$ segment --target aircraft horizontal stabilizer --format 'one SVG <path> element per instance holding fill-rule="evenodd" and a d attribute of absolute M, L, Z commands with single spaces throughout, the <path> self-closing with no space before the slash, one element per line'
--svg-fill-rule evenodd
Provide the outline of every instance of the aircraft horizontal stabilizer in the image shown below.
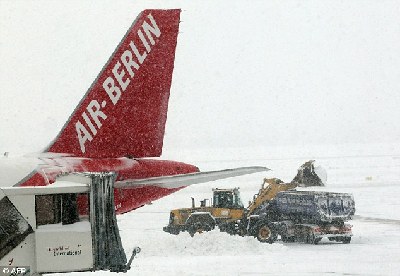
<path fill-rule="evenodd" d="M 151 178 L 134 180 L 124 181 L 119 181 L 115 183 L 114 188 L 121 189 L 137 188 L 144 186 L 155 186 L 172 189 L 175 188 L 179 188 L 187 186 L 194 184 L 202 183 L 233 177 L 265 171 L 271 170 L 265 167 L 256 166 L 251 167 L 245 167 L 230 169 L 215 171 L 192 173 L 181 175 L 177 175 Z"/>

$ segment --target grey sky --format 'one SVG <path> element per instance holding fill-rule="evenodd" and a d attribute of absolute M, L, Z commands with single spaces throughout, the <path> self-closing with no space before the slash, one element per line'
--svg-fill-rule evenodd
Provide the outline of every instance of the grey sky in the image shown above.
<path fill-rule="evenodd" d="M 169 148 L 179 148 L 322 143 L 355 143 L 396 142 L 400 141 L 400 1 L 195 1 L 191 3 L 169 1 L 163 4 L 125 1 L 118 2 L 108 1 L 82 3 L 78 1 L 69 2 L 37 1 L 27 2 L 1 1 L 0 34 L 1 40 L 0 151 L 38 151 L 54 138 L 100 70 L 133 20 L 142 9 L 156 7 L 164 8 L 179 7 L 183 8 L 168 116 L 165 145 Z"/>

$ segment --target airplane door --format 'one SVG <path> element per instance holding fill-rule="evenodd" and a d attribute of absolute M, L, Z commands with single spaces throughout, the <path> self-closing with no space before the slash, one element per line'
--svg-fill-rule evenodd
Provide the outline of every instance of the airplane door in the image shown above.
<path fill-rule="evenodd" d="M 93 267 L 93 261 L 92 238 L 91 225 L 89 219 L 80 217 L 77 211 L 76 200 L 76 194 L 51 194 L 49 195 L 37 195 L 35 198 L 36 220 L 36 229 L 35 233 L 36 245 L 35 252 L 36 258 L 37 272 L 41 273 L 50 272 L 63 272 L 91 270 Z"/>

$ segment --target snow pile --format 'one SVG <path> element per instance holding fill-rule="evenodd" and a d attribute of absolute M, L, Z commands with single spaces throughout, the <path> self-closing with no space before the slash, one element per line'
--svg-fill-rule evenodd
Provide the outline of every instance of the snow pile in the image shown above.
<path fill-rule="evenodd" d="M 276 251 L 286 250 L 288 249 L 281 244 L 262 244 L 252 237 L 231 236 L 218 230 L 213 230 L 213 231 L 202 233 L 201 234 L 197 233 L 192 237 L 186 232 L 180 234 L 176 236 L 166 233 L 159 232 L 151 236 L 156 239 L 147 239 L 142 241 L 140 245 L 143 249 L 141 253 L 143 257 L 156 256 L 165 256 L 171 257 L 171 255 L 178 256 L 217 256 L 236 255 L 239 253 L 245 255 L 264 255 Z M 155 248 L 154 246 L 155 241 L 159 245 Z"/>

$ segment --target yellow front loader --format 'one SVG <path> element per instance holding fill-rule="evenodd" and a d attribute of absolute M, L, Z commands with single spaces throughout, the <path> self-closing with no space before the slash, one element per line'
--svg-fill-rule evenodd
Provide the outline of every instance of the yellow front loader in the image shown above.
<path fill-rule="evenodd" d="M 223 223 L 235 221 L 242 218 L 245 212 L 245 209 L 240 197 L 239 188 L 232 189 L 213 189 L 213 197 L 211 201 L 207 199 L 202 200 L 199 207 L 195 207 L 194 199 L 192 197 L 192 207 L 172 210 L 170 213 L 169 225 L 163 228 L 163 230 L 172 234 L 178 234 L 183 231 L 187 231 L 192 236 L 197 232 L 209 231 L 215 228 L 215 226 Z"/>
<path fill-rule="evenodd" d="M 213 197 L 211 201 L 207 199 L 201 201 L 200 207 L 195 207 L 194 200 L 192 197 L 192 208 L 187 208 L 175 209 L 170 212 L 170 218 L 168 226 L 164 227 L 163 230 L 172 234 L 178 234 L 186 230 L 192 236 L 197 232 L 209 231 L 218 226 L 221 231 L 233 234 L 237 234 L 246 235 L 246 229 L 241 229 L 240 225 L 245 225 L 242 222 L 252 216 L 256 211 L 260 209 L 272 199 L 273 199 L 278 192 L 295 188 L 296 184 L 292 183 L 286 184 L 278 179 L 274 178 L 272 179 L 265 179 L 259 191 L 250 203 L 248 208 L 244 208 L 240 195 L 239 188 L 229 189 L 213 189 Z"/>

